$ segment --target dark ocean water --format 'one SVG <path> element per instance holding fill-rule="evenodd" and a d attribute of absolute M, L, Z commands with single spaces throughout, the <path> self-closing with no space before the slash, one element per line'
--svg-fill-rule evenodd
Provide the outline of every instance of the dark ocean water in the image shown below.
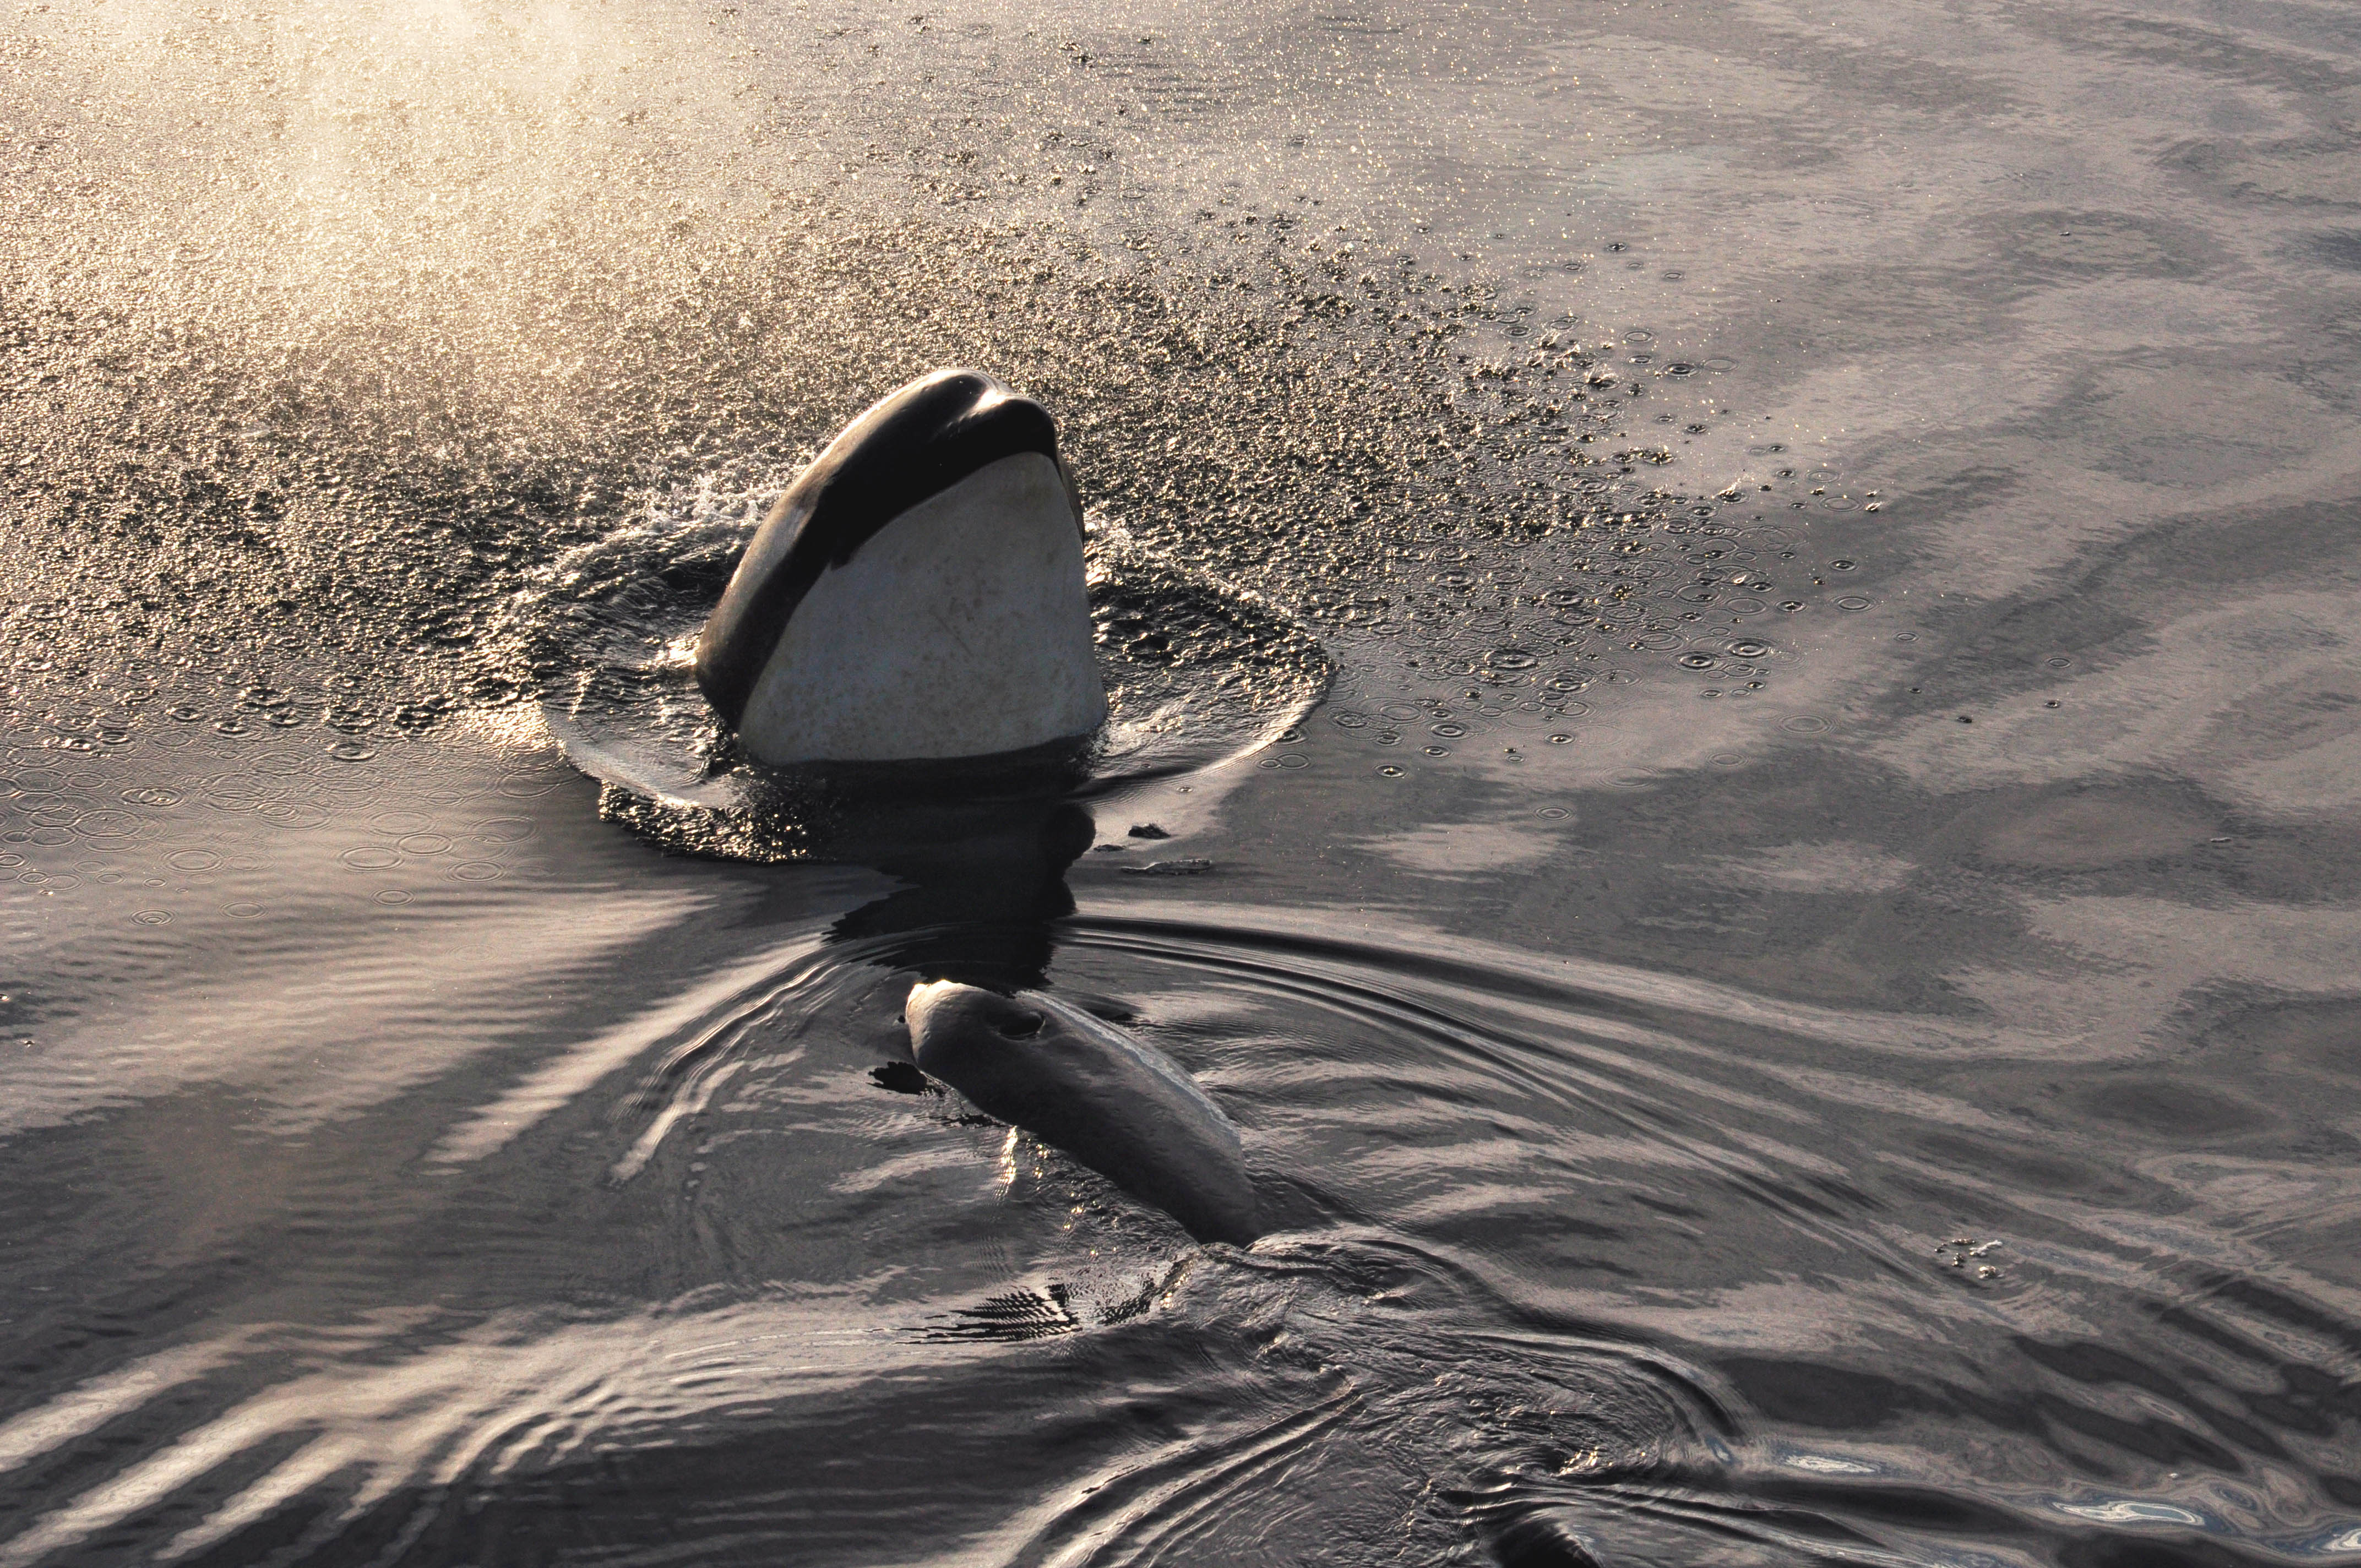
<path fill-rule="evenodd" d="M 0 23 L 0 1565 L 662 1563 L 2361 1564 L 2361 11 L 2295 3 L 839 7 L 583 0 L 192 6 L 70 0 Z M 1093 516 L 1093 590 L 1121 721 L 1099 778 L 1070 797 L 752 810 L 726 792 L 674 805 L 712 742 L 683 653 L 762 507 L 844 418 L 919 371 L 961 362 L 999 373 L 1057 411 Z M 1204 1247 L 1084 1169 L 941 1096 L 895 1092 L 909 982 L 944 971 L 1047 985 L 1168 1051 L 1239 1124 L 1271 1235 Z"/>

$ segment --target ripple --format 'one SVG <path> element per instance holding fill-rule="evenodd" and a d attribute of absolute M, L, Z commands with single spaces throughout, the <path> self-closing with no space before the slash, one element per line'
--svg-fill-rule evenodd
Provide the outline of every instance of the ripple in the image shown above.
<path fill-rule="evenodd" d="M 827 768 L 768 771 L 741 759 L 695 688 L 691 663 L 667 651 L 686 646 L 712 606 L 708 591 L 669 593 L 659 587 L 672 561 L 733 555 L 758 511 L 744 496 L 699 502 L 686 525 L 663 529 L 639 521 L 566 558 L 543 607 L 548 661 L 572 672 L 564 702 L 544 705 L 545 720 L 576 765 L 608 787 L 603 811 L 655 838 L 702 853 L 758 860 L 805 857 L 839 787 Z M 1070 786 L 1087 795 L 1141 782 L 1209 772 L 1265 748 L 1293 729 L 1326 688 L 1331 667 L 1317 641 L 1297 620 L 1261 599 L 1139 543 L 1119 527 L 1099 521 L 1087 537 L 1087 576 L 1110 717 Z"/>

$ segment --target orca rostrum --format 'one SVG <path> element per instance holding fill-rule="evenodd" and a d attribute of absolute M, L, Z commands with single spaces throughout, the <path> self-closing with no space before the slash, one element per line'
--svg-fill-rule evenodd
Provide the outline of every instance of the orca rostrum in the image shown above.
<path fill-rule="evenodd" d="M 904 1008 L 917 1068 L 958 1091 L 985 1114 L 1022 1128 L 1171 1216 L 1198 1239 L 1247 1245 L 1263 1233 L 1256 1193 L 1248 1176 L 1238 1129 L 1178 1063 L 1141 1039 L 1060 998 L 1034 990 L 1007 994 L 947 980 L 915 985 Z"/>
<path fill-rule="evenodd" d="M 709 703 L 754 761 L 775 765 L 1071 758 L 1091 739 L 1107 716 L 1084 578 L 1082 514 L 1047 409 L 973 369 L 941 369 L 889 394 L 850 423 L 791 484 L 751 541 L 697 645 L 696 676 Z"/>

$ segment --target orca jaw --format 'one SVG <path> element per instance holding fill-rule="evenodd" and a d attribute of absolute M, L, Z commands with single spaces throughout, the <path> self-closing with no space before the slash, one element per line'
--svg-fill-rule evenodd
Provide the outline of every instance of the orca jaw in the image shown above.
<path fill-rule="evenodd" d="M 1084 579 L 1080 510 L 1046 411 L 977 371 L 939 371 L 883 400 L 845 430 L 786 492 L 751 543 L 697 645 L 697 681 L 748 756 L 771 766 L 980 763 L 994 768 L 1067 763 L 1087 745 L 1107 716 Z"/>

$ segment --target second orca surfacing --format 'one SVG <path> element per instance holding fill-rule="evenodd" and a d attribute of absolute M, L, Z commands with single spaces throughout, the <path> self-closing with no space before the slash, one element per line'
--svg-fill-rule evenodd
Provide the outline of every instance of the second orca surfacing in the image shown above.
<path fill-rule="evenodd" d="M 1115 1026 L 1059 999 L 1031 991 L 1011 996 L 969 985 L 939 981 L 913 988 L 906 1010 L 917 1063 L 923 1071 L 952 1086 L 984 1113 L 1032 1133 L 1138 1198 L 1170 1214 L 1199 1239 L 1246 1245 L 1261 1234 L 1256 1195 L 1246 1174 L 1237 1129 L 1197 1084 L 1170 1058 Z"/>

